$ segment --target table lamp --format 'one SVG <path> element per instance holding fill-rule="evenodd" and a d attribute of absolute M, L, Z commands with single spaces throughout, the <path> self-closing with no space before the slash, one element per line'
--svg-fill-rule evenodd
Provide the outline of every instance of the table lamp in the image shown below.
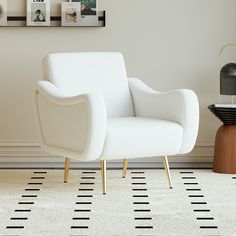
<path fill-rule="evenodd" d="M 213 171 L 219 173 L 236 174 L 236 144 L 235 146 L 236 140 L 236 104 L 233 104 L 233 96 L 236 95 L 236 63 L 227 63 L 221 68 L 220 73 L 220 95 L 230 95 L 232 99 L 232 104 L 215 104 L 208 106 L 211 112 L 219 119 L 224 123 L 217 131 L 215 139 L 214 157 L 213 166 Z M 236 44 L 226 44 L 221 50 L 219 56 L 225 47 L 232 46 L 236 46 Z"/>

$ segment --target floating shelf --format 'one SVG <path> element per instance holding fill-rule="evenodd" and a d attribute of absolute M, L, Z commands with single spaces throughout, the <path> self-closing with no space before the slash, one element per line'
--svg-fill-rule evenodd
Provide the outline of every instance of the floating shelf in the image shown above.
<path fill-rule="evenodd" d="M 7 26 L 0 26 L 1 27 L 35 27 L 33 28 L 42 27 L 86 27 L 105 27 L 106 25 L 106 15 L 105 11 L 98 11 L 98 14 L 95 16 L 85 16 L 87 17 L 81 16 L 81 20 L 80 25 L 76 26 L 61 26 L 61 16 L 51 16 L 50 26 L 27 26 L 26 23 L 26 16 L 8 16 L 7 19 Z"/>

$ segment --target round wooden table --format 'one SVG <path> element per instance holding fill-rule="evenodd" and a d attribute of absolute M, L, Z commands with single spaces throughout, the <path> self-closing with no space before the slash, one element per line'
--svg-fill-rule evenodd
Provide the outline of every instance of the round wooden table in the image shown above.
<path fill-rule="evenodd" d="M 214 157 L 213 167 L 213 171 L 218 173 L 235 174 L 236 174 L 236 108 L 230 107 L 217 107 L 214 105 L 210 105 L 208 108 L 210 109 L 212 113 L 224 123 L 218 130 L 216 134 L 215 142 Z"/>

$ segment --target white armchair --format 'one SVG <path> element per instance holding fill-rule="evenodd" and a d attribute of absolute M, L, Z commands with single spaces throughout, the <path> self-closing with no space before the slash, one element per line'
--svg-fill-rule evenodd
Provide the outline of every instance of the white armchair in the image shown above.
<path fill-rule="evenodd" d="M 190 90 L 182 89 L 164 93 L 154 91 L 139 80 L 133 78 L 127 79 L 123 58 L 120 53 L 59 53 L 49 55 L 44 61 L 45 81 L 36 82 L 34 96 L 37 125 L 41 145 L 44 150 L 52 154 L 66 157 L 65 164 L 64 182 L 67 182 L 71 158 L 83 161 L 101 160 L 101 166 L 103 194 L 106 194 L 106 160 L 117 159 L 123 159 L 123 177 L 125 177 L 127 168 L 127 159 L 134 158 L 141 158 L 155 156 L 163 156 L 164 165 L 166 170 L 170 188 L 172 187 L 167 156 L 191 152 L 196 140 L 199 121 L 199 108 L 197 96 Z"/>

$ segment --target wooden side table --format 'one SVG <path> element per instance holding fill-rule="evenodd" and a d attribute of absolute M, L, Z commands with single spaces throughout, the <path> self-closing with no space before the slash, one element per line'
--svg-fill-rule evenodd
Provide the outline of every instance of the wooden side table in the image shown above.
<path fill-rule="evenodd" d="M 216 134 L 215 142 L 214 157 L 213 167 L 213 171 L 218 173 L 235 174 L 236 174 L 236 108 L 230 107 L 217 107 L 214 105 L 212 105 L 208 107 L 214 115 L 218 118 L 224 123 L 218 130 Z"/>

